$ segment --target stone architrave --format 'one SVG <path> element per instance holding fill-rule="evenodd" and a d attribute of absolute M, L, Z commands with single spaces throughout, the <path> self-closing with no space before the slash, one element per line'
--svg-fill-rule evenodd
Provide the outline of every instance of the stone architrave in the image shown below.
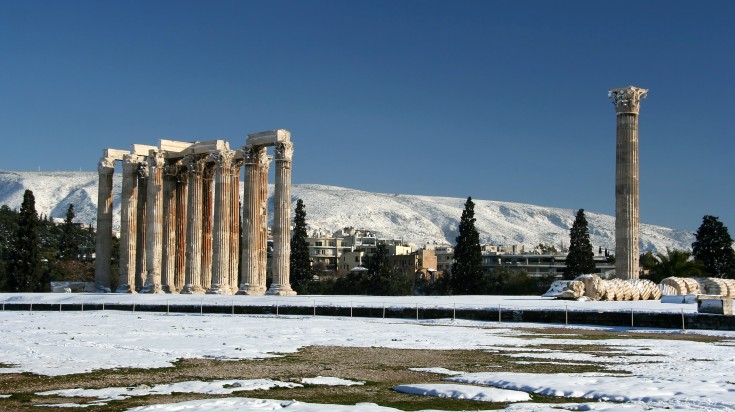
<path fill-rule="evenodd" d="M 230 238 L 229 251 L 230 255 L 229 262 L 229 271 L 230 277 L 228 284 L 233 294 L 238 291 L 238 277 L 239 271 L 238 264 L 241 254 L 239 249 L 240 241 L 240 174 L 242 163 L 242 159 L 233 159 L 230 178 L 230 186 L 231 190 L 230 197 L 230 226 Z"/>
<path fill-rule="evenodd" d="M 163 175 L 165 163 L 163 153 L 158 150 L 151 150 L 148 159 L 148 174 L 149 176 L 147 188 L 146 219 L 146 265 L 147 273 L 143 288 L 141 293 L 163 293 L 162 284 L 162 259 L 163 237 Z"/>
<path fill-rule="evenodd" d="M 147 274 L 146 244 L 147 218 L 147 195 L 148 169 L 145 155 L 139 163 L 138 170 L 138 184 L 137 225 L 135 280 L 135 287 L 136 291 L 141 291 L 144 285 Z"/>
<path fill-rule="evenodd" d="M 289 269 L 290 265 L 290 244 L 291 174 L 293 151 L 293 144 L 289 141 L 277 143 L 275 156 L 276 166 L 276 177 L 274 199 L 273 251 L 273 280 L 267 294 L 272 295 L 294 295 L 297 293 L 291 289 Z"/>
<path fill-rule="evenodd" d="M 213 244 L 212 234 L 213 226 L 213 179 L 215 171 L 214 166 L 209 157 L 206 162 L 203 177 L 202 202 L 202 248 L 201 277 L 200 284 L 205 291 L 211 284 L 212 280 Z"/>
<path fill-rule="evenodd" d="M 114 169 L 114 158 L 104 157 L 100 159 L 98 167 L 99 178 L 98 189 L 97 226 L 96 238 L 95 279 L 96 289 L 101 292 L 110 292 L 111 282 L 112 228 L 112 184 Z"/>
<path fill-rule="evenodd" d="M 177 239 L 176 246 L 175 268 L 174 281 L 174 291 L 171 293 L 179 293 L 183 289 L 185 282 L 186 263 L 187 215 L 188 173 L 182 159 L 177 162 L 179 166 L 177 172 L 176 207 L 176 222 L 175 235 Z"/>
<path fill-rule="evenodd" d="M 185 283 L 180 293 L 185 294 L 202 294 L 204 290 L 201 285 L 202 237 L 202 201 L 203 177 L 205 166 L 205 161 L 198 156 L 191 156 L 185 156 L 184 160 L 188 173 L 187 223 L 186 234 L 186 258 Z"/>
<path fill-rule="evenodd" d="M 212 235 L 213 243 L 213 258 L 211 287 L 207 290 L 207 294 L 232 294 L 229 284 L 230 278 L 230 247 L 231 215 L 230 211 L 231 201 L 232 181 L 231 177 L 233 160 L 236 152 L 232 150 L 222 150 L 211 154 L 215 161 L 214 189 L 215 193 L 214 208 L 214 223 Z"/>
<path fill-rule="evenodd" d="M 135 285 L 136 279 L 136 254 L 137 226 L 138 216 L 137 212 L 138 200 L 138 177 L 139 161 L 137 155 L 123 155 L 122 171 L 121 216 L 120 253 L 119 266 L 119 279 L 117 293 L 136 293 Z"/>
<path fill-rule="evenodd" d="M 164 165 L 163 186 L 163 233 L 162 256 L 162 288 L 165 293 L 172 293 L 176 291 L 175 283 L 177 240 L 176 234 L 177 220 L 177 188 L 178 172 L 179 166 L 176 164 L 168 164 Z"/>
<path fill-rule="evenodd" d="M 260 199 L 261 187 L 260 164 L 266 156 L 266 147 L 246 146 L 243 150 L 243 159 L 245 187 L 242 202 L 242 241 L 241 270 L 241 284 L 237 294 L 250 295 L 262 295 L 266 292 L 264 285 L 259 285 L 260 259 L 260 252 L 258 246 L 260 239 L 260 229 L 261 223 L 260 214 L 261 204 Z"/>
<path fill-rule="evenodd" d="M 637 279 L 639 275 L 639 161 L 638 138 L 638 118 L 641 100 L 646 97 L 648 90 L 629 86 L 622 88 L 614 89 L 609 92 L 609 96 L 613 101 L 616 111 L 616 253 L 616 277 L 620 278 Z"/>

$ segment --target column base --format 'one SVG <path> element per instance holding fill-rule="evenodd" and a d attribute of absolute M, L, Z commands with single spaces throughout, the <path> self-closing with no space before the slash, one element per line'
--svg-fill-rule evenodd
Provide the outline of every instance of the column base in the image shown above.
<path fill-rule="evenodd" d="M 271 284 L 270 288 L 266 293 L 266 295 L 289 296 L 294 296 L 298 294 L 291 289 L 290 285 Z"/>
<path fill-rule="evenodd" d="M 116 290 L 115 293 L 124 293 L 135 294 L 137 293 L 132 286 L 127 284 L 122 284 L 124 285 L 120 285 Z"/>
<path fill-rule="evenodd" d="M 170 286 L 168 285 L 163 285 L 162 288 L 163 292 L 167 294 L 171 294 L 174 293 L 174 292 Z"/>
<path fill-rule="evenodd" d="M 212 285 L 214 286 L 207 289 L 206 294 L 228 295 L 232 295 L 233 294 L 230 288 L 225 285 L 225 286 L 216 285 Z"/>
<path fill-rule="evenodd" d="M 164 292 L 160 284 L 147 284 L 141 289 L 140 293 L 145 294 L 163 294 Z"/>
<path fill-rule="evenodd" d="M 205 290 L 200 286 L 198 285 L 194 285 L 188 284 L 184 286 L 180 292 L 180 294 L 204 294 Z"/>
<path fill-rule="evenodd" d="M 264 295 L 266 291 L 265 287 L 261 286 L 251 285 L 246 283 L 242 283 L 240 287 L 236 294 L 237 295 L 241 295 L 260 296 Z"/>
<path fill-rule="evenodd" d="M 111 293 L 111 291 L 110 287 L 99 284 L 97 284 L 95 285 L 96 293 Z"/>

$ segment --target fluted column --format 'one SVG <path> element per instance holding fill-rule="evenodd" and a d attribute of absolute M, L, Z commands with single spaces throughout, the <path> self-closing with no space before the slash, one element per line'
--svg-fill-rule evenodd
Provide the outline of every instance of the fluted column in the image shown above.
<path fill-rule="evenodd" d="M 164 166 L 163 187 L 163 226 L 162 263 L 162 288 L 165 293 L 172 293 L 176 290 L 175 283 L 177 242 L 176 231 L 177 223 L 176 219 L 177 215 L 177 176 L 179 167 L 175 164 L 168 164 Z"/>
<path fill-rule="evenodd" d="M 212 154 L 215 160 L 214 175 L 215 194 L 214 207 L 214 223 L 212 235 L 213 245 L 213 258 L 211 287 L 207 290 L 207 294 L 233 294 L 229 287 L 230 275 L 230 247 L 231 215 L 230 211 L 231 203 L 231 182 L 232 167 L 235 151 L 231 150 L 222 150 Z"/>
<path fill-rule="evenodd" d="M 268 264 L 268 179 L 269 167 L 272 160 L 271 156 L 264 155 L 261 159 L 259 166 L 259 187 L 260 219 L 258 245 L 259 255 L 260 259 L 258 276 L 257 281 L 259 286 L 265 289 L 267 284 Z"/>
<path fill-rule="evenodd" d="M 261 221 L 260 216 L 260 210 L 261 206 L 260 197 L 261 176 L 259 171 L 261 160 L 266 157 L 266 147 L 250 146 L 243 147 L 245 188 L 242 203 L 242 227 L 241 283 L 238 294 L 255 295 L 263 295 L 266 287 L 259 285 L 260 257 L 260 251 L 258 247 Z"/>
<path fill-rule="evenodd" d="M 206 164 L 203 175 L 202 204 L 202 247 L 201 278 L 200 285 L 205 289 L 211 285 L 212 277 L 212 273 L 213 243 L 212 239 L 213 217 L 213 186 L 214 166 L 210 159 Z"/>
<path fill-rule="evenodd" d="M 187 221 L 186 236 L 186 257 L 185 284 L 181 292 L 183 294 L 196 294 L 203 293 L 201 283 L 202 239 L 202 200 L 203 176 L 205 165 L 204 161 L 194 156 L 186 156 L 185 162 L 188 173 Z"/>
<path fill-rule="evenodd" d="M 144 156 L 139 163 L 138 168 L 138 202 L 136 212 L 137 212 L 136 253 L 135 280 L 135 287 L 136 291 L 141 291 L 144 285 L 147 272 L 146 244 L 147 212 L 147 194 L 148 172 L 147 164 Z"/>
<path fill-rule="evenodd" d="M 110 292 L 112 243 L 112 182 L 114 170 L 114 158 L 103 157 L 100 161 L 98 167 L 99 178 L 98 191 L 97 225 L 95 255 L 95 282 L 97 291 L 102 292 Z"/>
<path fill-rule="evenodd" d="M 290 245 L 291 171 L 293 152 L 293 144 L 289 141 L 277 143 L 275 156 L 276 166 L 276 175 L 274 199 L 273 254 L 273 280 L 267 294 L 272 295 L 294 295 L 297 293 L 291 289 L 289 269 L 290 265 Z"/>
<path fill-rule="evenodd" d="M 147 276 L 141 293 L 163 293 L 162 284 L 162 259 L 163 237 L 163 181 L 164 157 L 162 152 L 157 150 L 151 150 L 148 159 L 148 172 L 149 176 L 147 188 L 146 219 L 146 264 Z"/>
<path fill-rule="evenodd" d="M 646 97 L 648 90 L 629 86 L 609 91 L 609 96 L 613 101 L 616 111 L 616 253 L 616 277 L 626 279 L 637 279 L 639 275 L 639 161 L 638 138 L 638 117 L 641 100 Z"/>
<path fill-rule="evenodd" d="M 228 284 L 233 294 L 238 291 L 238 276 L 239 272 L 238 267 L 238 263 L 240 259 L 239 247 L 240 231 L 240 193 L 239 189 L 240 185 L 240 171 L 242 164 L 242 159 L 235 159 L 232 163 L 230 178 L 230 213 L 229 220 L 230 236 L 229 251 L 230 255 L 229 262 L 229 271 L 230 277 Z"/>
<path fill-rule="evenodd" d="M 119 271 L 119 277 L 117 293 L 136 293 L 135 286 L 136 262 L 137 218 L 138 194 L 138 170 L 139 164 L 137 156 L 133 155 L 123 155 L 122 174 L 121 211 L 121 225 Z"/>
<path fill-rule="evenodd" d="M 176 248 L 174 283 L 174 289 L 172 293 L 179 293 L 183 288 L 185 283 L 187 236 L 187 215 L 188 173 L 182 159 L 179 163 L 180 166 L 177 171 L 176 208 L 176 222 L 175 235 L 177 239 Z"/>

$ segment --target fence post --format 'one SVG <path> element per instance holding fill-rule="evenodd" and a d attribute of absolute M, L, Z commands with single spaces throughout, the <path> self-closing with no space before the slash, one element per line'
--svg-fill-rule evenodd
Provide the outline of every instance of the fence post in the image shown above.
<path fill-rule="evenodd" d="M 231 309 L 231 314 L 234 315 L 234 300 L 235 299 L 231 300 L 232 310 Z"/>
<path fill-rule="evenodd" d="M 103 301 L 102 306 L 102 311 L 106 310 L 105 309 L 105 304 Z"/>
<path fill-rule="evenodd" d="M 135 312 L 135 307 L 136 305 L 134 301 L 132 311 Z"/>
<path fill-rule="evenodd" d="M 565 325 L 568 326 L 568 305 L 565 305 Z"/>
<path fill-rule="evenodd" d="M 682 327 L 682 330 L 685 331 L 686 331 L 685 324 L 685 318 L 683 308 L 681 308 Z"/>
<path fill-rule="evenodd" d="M 383 303 L 383 307 L 382 314 L 383 320 L 385 317 L 385 311 L 386 313 L 385 303 Z"/>
<path fill-rule="evenodd" d="M 32 305 L 33 305 L 31 302 L 30 306 L 30 310 L 28 311 L 32 312 Z"/>
<path fill-rule="evenodd" d="M 452 319 L 453 321 L 456 320 L 456 303 L 453 303 L 453 314 Z"/>
<path fill-rule="evenodd" d="M 313 316 L 316 316 L 316 302 L 314 299 L 313 304 Z"/>
<path fill-rule="evenodd" d="M 203 315 L 203 299 L 201 299 L 200 302 L 200 315 Z"/>
<path fill-rule="evenodd" d="M 631 308 L 631 328 L 635 327 L 634 326 L 634 310 L 632 306 Z"/>
<path fill-rule="evenodd" d="M 276 307 L 276 315 L 278 318 L 279 314 L 279 305 L 277 302 Z"/>
<path fill-rule="evenodd" d="M 167 300 L 167 315 L 170 314 L 170 307 L 169 300 Z"/>
<path fill-rule="evenodd" d="M 419 320 L 419 315 L 418 302 L 416 305 L 416 320 Z"/>
<path fill-rule="evenodd" d="M 81 311 L 84 311 L 84 304 L 82 301 L 81 306 Z"/>
<path fill-rule="evenodd" d="M 500 304 L 498 306 L 498 322 L 501 323 L 502 323 L 502 308 Z"/>
<path fill-rule="evenodd" d="M 59 306 L 59 310 L 61 313 L 62 309 L 62 305 L 64 304 L 60 303 Z"/>
<path fill-rule="evenodd" d="M 353 317 L 353 304 L 351 300 L 350 303 L 350 317 Z"/>

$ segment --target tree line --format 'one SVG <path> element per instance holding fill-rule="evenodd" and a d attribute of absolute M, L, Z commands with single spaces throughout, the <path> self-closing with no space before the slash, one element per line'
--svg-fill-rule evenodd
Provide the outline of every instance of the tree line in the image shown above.
<path fill-rule="evenodd" d="M 49 281 L 94 281 L 94 263 L 95 233 L 92 227 L 85 229 L 80 225 L 73 222 L 75 216 L 73 203 L 68 205 L 64 223 L 59 225 L 53 222 L 49 216 L 38 216 L 35 206 L 35 198 L 31 190 L 25 190 L 20 210 L 12 210 L 6 205 L 0 206 L 0 290 L 10 292 L 38 292 L 49 291 Z"/>

